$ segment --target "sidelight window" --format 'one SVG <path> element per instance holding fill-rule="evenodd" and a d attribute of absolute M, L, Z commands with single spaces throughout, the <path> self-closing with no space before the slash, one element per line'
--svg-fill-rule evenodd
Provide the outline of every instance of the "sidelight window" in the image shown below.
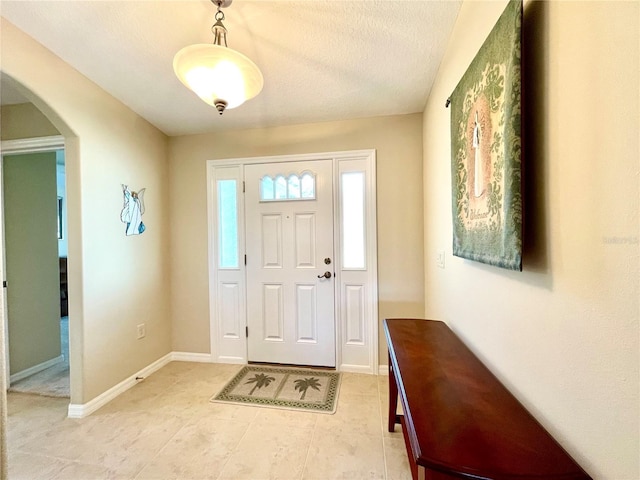
<path fill-rule="evenodd" d="M 342 257 L 344 269 L 366 269 L 365 258 L 366 247 L 365 242 L 366 237 L 365 222 L 365 176 L 364 172 L 359 172 L 347 172 L 341 174 L 341 184 L 340 188 L 341 196 L 342 240 Z"/>
<path fill-rule="evenodd" d="M 219 221 L 218 226 L 219 230 L 218 234 L 219 242 L 219 264 L 221 269 L 230 268 L 238 268 L 238 219 L 237 196 L 237 181 L 233 179 L 217 180 L 218 200 L 218 215 Z"/>

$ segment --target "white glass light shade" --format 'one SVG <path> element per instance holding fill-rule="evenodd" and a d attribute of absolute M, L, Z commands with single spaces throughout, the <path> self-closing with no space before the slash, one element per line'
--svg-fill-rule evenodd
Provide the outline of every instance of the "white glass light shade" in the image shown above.
<path fill-rule="evenodd" d="M 218 99 L 227 102 L 227 109 L 233 108 L 256 96 L 263 89 L 263 77 L 258 67 L 248 58 L 242 54 L 227 47 L 210 44 L 196 44 L 184 48 L 175 55 L 173 63 L 174 70 L 178 78 L 204 101 L 213 106 Z"/>

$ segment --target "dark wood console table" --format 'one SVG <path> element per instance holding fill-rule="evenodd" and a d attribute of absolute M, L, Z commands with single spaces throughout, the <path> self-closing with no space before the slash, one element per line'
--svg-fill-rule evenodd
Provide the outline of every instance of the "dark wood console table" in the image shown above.
<path fill-rule="evenodd" d="M 443 322 L 413 319 L 385 319 L 384 325 L 389 351 L 389 431 L 393 432 L 396 422 L 401 424 L 414 479 L 439 479 L 464 478 L 501 480 L 506 479 L 591 479 L 588 475 Z M 396 415 L 398 396 L 404 415 Z"/>

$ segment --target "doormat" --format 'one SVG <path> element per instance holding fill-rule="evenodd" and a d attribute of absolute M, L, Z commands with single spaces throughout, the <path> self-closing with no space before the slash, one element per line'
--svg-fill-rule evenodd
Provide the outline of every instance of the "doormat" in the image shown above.
<path fill-rule="evenodd" d="M 337 401 L 340 382 L 340 373 L 329 371 L 322 371 L 307 369 L 296 369 L 280 367 L 269 367 L 248 365 L 241 369 L 225 386 L 218 394 L 211 398 L 211 402 L 256 406 L 331 414 L 335 413 L 337 406 Z"/>

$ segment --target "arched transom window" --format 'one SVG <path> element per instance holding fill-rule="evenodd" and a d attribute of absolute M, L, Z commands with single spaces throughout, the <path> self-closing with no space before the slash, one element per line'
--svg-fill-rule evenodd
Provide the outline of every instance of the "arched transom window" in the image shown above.
<path fill-rule="evenodd" d="M 299 200 L 312 200 L 316 198 L 315 177 L 311 172 L 304 172 L 300 175 L 292 174 L 287 177 L 280 174 L 276 175 L 275 178 L 267 175 L 263 177 L 260 182 L 260 197 L 261 201 L 276 201 Z"/>

